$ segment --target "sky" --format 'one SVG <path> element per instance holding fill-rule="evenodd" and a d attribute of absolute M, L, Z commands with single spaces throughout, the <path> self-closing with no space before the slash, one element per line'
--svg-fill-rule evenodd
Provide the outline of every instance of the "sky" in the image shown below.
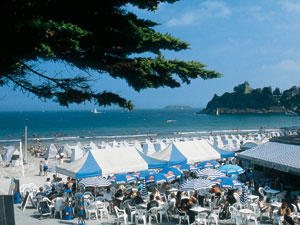
<path fill-rule="evenodd" d="M 205 68 L 222 73 L 222 78 L 207 80 L 198 79 L 192 81 L 190 85 L 183 85 L 179 88 L 172 89 L 168 88 L 149 89 L 138 92 L 131 89 L 124 80 L 113 79 L 106 74 L 101 74 L 98 80 L 93 83 L 94 87 L 101 91 L 106 90 L 115 92 L 131 100 L 137 109 L 142 108 L 161 108 L 167 105 L 187 105 L 197 108 L 205 106 L 215 93 L 219 95 L 232 91 L 233 87 L 245 81 L 249 82 L 251 86 L 255 88 L 267 86 L 278 87 L 282 90 L 289 88 L 294 85 L 299 86 L 300 75 L 300 0 L 214 0 L 210 1 L 196 0 L 182 0 L 173 4 L 161 3 L 158 10 L 153 12 L 138 9 L 129 5 L 126 9 L 135 13 L 140 17 L 150 19 L 159 23 L 155 30 L 162 33 L 168 33 L 189 43 L 191 49 L 178 52 L 167 51 L 163 52 L 166 58 L 198 61 L 209 66 Z M 23 93 L 10 87 L 0 87 L 0 111 L 45 110 L 91 110 L 94 106 L 93 102 L 79 105 L 72 104 L 69 108 L 63 107 L 52 101 L 42 101 L 34 96 Z M 81 72 L 76 69 L 60 64 L 46 63 L 41 66 L 41 70 L 58 73 Z"/>

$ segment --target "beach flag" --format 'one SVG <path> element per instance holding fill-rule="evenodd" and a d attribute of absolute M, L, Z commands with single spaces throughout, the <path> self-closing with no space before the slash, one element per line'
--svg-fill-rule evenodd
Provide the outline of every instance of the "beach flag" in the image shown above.
<path fill-rule="evenodd" d="M 148 195 L 146 184 L 146 182 L 144 179 L 141 191 L 141 196 L 143 197 L 147 197 Z"/>
<path fill-rule="evenodd" d="M 246 205 L 248 201 L 248 187 L 245 185 L 243 185 L 241 197 L 240 195 L 240 201 L 242 205 Z"/>

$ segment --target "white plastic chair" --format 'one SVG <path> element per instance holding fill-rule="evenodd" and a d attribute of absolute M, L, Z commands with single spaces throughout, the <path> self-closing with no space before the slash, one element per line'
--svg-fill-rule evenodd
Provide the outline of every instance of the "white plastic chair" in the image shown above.
<path fill-rule="evenodd" d="M 264 192 L 264 188 L 263 187 L 259 187 L 258 190 L 259 194 L 264 197 L 264 201 L 266 201 L 266 196 Z"/>
<path fill-rule="evenodd" d="M 149 220 L 149 224 L 151 224 L 151 220 L 153 217 L 156 221 L 157 224 L 158 222 L 158 213 L 159 207 L 153 207 L 151 208 L 150 208 L 148 212 Z"/>
<path fill-rule="evenodd" d="M 129 223 L 127 221 L 127 215 L 125 211 L 126 210 L 122 210 L 117 207 L 118 206 L 114 206 L 115 212 L 116 212 L 117 220 L 117 224 L 119 224 L 121 219 L 123 219 L 125 224 Z"/>
<path fill-rule="evenodd" d="M 195 219 L 195 222 L 193 223 L 198 224 L 202 224 L 207 225 L 208 222 L 207 217 L 208 217 L 207 213 L 198 213 L 198 214 Z"/>
<path fill-rule="evenodd" d="M 229 209 L 229 211 L 231 215 L 231 217 L 234 221 L 236 225 L 241 225 L 242 223 L 242 218 L 238 212 L 237 209 L 232 206 L 230 206 Z"/>
<path fill-rule="evenodd" d="M 211 224 L 212 222 L 216 224 L 217 225 L 218 225 L 219 217 L 219 215 L 220 209 L 216 210 L 212 211 L 212 212 L 208 217 L 208 223 Z"/>
<path fill-rule="evenodd" d="M 181 212 L 181 216 L 179 213 L 179 225 L 181 225 L 181 222 L 184 220 L 186 220 L 188 224 L 189 225 L 190 225 L 189 215 L 185 214 L 187 213 L 182 214 Z"/>
<path fill-rule="evenodd" d="M 98 214 L 100 214 L 100 219 L 102 220 L 105 215 L 108 219 L 110 218 L 108 210 L 109 203 L 107 202 L 105 202 L 103 203 L 99 206 L 98 204 Z"/>
<path fill-rule="evenodd" d="M 133 222 L 134 217 L 136 213 L 136 207 L 132 206 L 129 204 L 127 206 L 129 210 L 130 214 L 130 218 L 131 220 L 129 221 Z"/>
<path fill-rule="evenodd" d="M 169 206 L 166 204 L 164 204 L 158 211 L 158 212 L 160 216 L 160 223 L 162 223 L 162 218 L 164 214 L 165 216 L 166 217 L 168 222 L 169 222 L 169 217 L 168 212 Z"/>
<path fill-rule="evenodd" d="M 146 225 L 146 216 L 147 214 L 145 210 L 143 209 L 136 209 L 135 214 L 135 221 L 137 225 L 139 221 L 142 220 L 144 224 L 145 225 Z"/>
<path fill-rule="evenodd" d="M 95 215 L 95 219 L 98 220 L 98 211 L 97 207 L 95 203 L 90 203 L 86 209 L 87 215 L 89 220 L 90 218 L 91 220 L 92 215 Z"/>
<path fill-rule="evenodd" d="M 53 216 L 55 217 L 57 212 L 58 213 L 60 214 L 60 219 L 62 219 L 63 210 L 64 206 L 63 203 L 63 198 L 58 197 L 58 199 L 57 197 L 54 205 L 54 212 Z"/>

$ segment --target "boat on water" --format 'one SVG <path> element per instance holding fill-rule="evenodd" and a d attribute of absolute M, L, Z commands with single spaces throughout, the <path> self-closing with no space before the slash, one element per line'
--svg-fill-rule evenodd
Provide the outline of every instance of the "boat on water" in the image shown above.
<path fill-rule="evenodd" d="M 93 111 L 92 109 L 92 113 L 95 114 L 101 114 L 102 112 L 97 111 L 96 106 Z"/>

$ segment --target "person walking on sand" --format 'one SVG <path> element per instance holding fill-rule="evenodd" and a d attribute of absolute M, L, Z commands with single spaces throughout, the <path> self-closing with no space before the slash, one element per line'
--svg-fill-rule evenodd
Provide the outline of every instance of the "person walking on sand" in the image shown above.
<path fill-rule="evenodd" d="M 48 159 L 46 158 L 45 157 L 43 169 L 44 171 L 44 176 L 47 176 L 48 164 Z"/>
<path fill-rule="evenodd" d="M 39 176 L 42 176 L 43 172 L 43 167 L 44 165 L 43 160 L 41 160 L 39 166 L 39 171 L 40 169 L 39 174 Z"/>

